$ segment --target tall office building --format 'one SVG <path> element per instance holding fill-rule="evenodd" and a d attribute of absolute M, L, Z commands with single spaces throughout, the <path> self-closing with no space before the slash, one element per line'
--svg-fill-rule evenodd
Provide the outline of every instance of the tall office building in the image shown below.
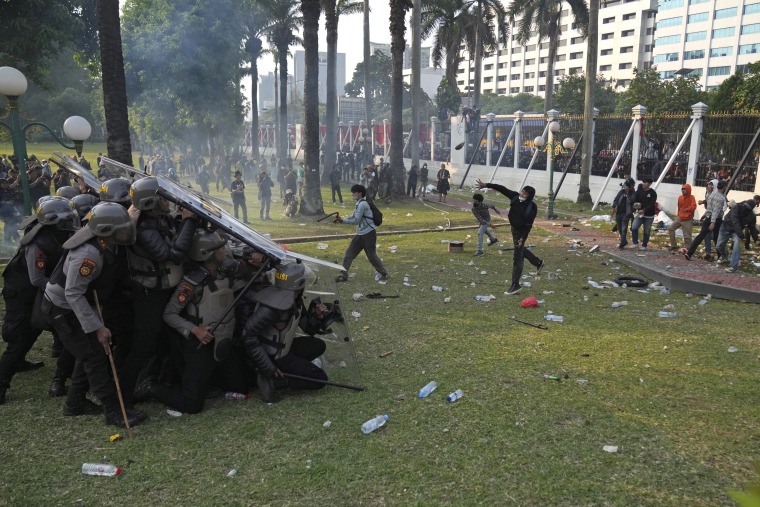
<path fill-rule="evenodd" d="M 291 93 L 296 93 L 301 101 L 303 97 L 305 70 L 305 53 L 301 49 L 294 52 L 294 59 L 293 80 L 290 87 Z M 318 52 L 319 66 L 319 87 L 318 95 L 320 103 L 326 103 L 327 91 L 327 52 Z M 336 88 L 338 96 L 343 95 L 346 82 L 346 66 L 345 53 L 337 53 L 336 66 Z"/>
<path fill-rule="evenodd" d="M 370 42 L 370 51 L 372 55 L 377 51 L 382 51 L 387 56 L 391 56 L 391 44 Z M 421 57 L 421 68 L 430 68 L 430 61 L 431 47 L 421 47 L 420 53 Z M 406 45 L 404 50 L 403 69 L 411 69 L 411 50 L 410 46 Z"/>
<path fill-rule="evenodd" d="M 260 114 L 267 110 L 275 108 L 275 93 L 274 89 L 275 85 L 275 77 L 273 72 L 270 72 L 265 75 L 259 75 L 258 92 L 258 110 Z"/>
<path fill-rule="evenodd" d="M 704 90 L 712 90 L 738 70 L 746 70 L 748 64 L 757 61 L 760 50 L 760 0 L 662 0 L 658 6 L 655 44 L 653 62 L 663 79 L 668 79 L 681 75 L 697 75 Z"/>
<path fill-rule="evenodd" d="M 627 88 L 634 76 L 633 70 L 655 66 L 663 79 L 671 79 L 679 75 L 698 75 L 703 89 L 712 90 L 728 77 L 757 59 L 754 54 L 760 51 L 760 0 L 611 0 L 601 4 L 599 18 L 599 38 L 598 73 L 615 81 L 614 85 L 619 91 Z M 514 25 L 507 45 L 484 57 L 481 88 L 482 93 L 510 94 L 529 93 L 543 97 L 545 93 L 546 64 L 548 57 L 548 42 L 534 38 L 524 47 L 515 42 Z M 559 45 L 555 67 L 555 90 L 562 75 L 585 73 L 587 44 L 574 27 L 572 15 L 567 4 L 563 4 Z M 461 47 L 464 60 L 458 69 L 457 84 L 461 92 L 471 90 L 474 69 L 465 48 Z"/>

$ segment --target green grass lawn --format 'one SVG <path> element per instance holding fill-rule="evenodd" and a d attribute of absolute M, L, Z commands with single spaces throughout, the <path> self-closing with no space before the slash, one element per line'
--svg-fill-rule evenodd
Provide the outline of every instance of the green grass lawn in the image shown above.
<path fill-rule="evenodd" d="M 61 415 L 62 400 L 46 397 L 52 370 L 49 335 L 40 338 L 28 358 L 47 362 L 44 369 L 16 376 L 6 405 L 0 407 L 0 504 L 7 505 L 603 505 L 733 505 L 726 491 L 756 478 L 752 463 L 760 458 L 760 345 L 756 339 L 760 321 L 756 306 L 717 300 L 699 306 L 700 297 L 620 288 L 589 290 L 588 277 L 598 282 L 633 273 L 599 253 L 567 251 L 567 240 L 535 228 L 529 241 L 548 266 L 520 295 L 506 297 L 513 253 L 490 246 L 483 258 L 472 258 L 476 230 L 441 230 L 475 223 L 471 213 L 403 199 L 382 205 L 385 231 L 429 228 L 437 232 L 380 236 L 378 249 L 392 277 L 386 286 L 375 283 L 371 266 L 361 255 L 352 267 L 355 277 L 339 287 L 346 314 L 356 311 L 362 315 L 349 321 L 366 391 L 359 393 L 331 387 L 315 393 L 288 393 L 278 405 L 263 405 L 256 396 L 245 402 L 211 399 L 202 414 L 172 419 L 156 401 L 144 405 L 150 421 L 135 429 L 135 439 L 108 442 L 115 429 L 104 425 L 101 418 L 66 418 Z M 304 218 L 280 218 L 281 203 L 275 202 L 271 222 L 251 221 L 257 230 L 279 238 L 352 233 L 354 227 Z M 315 242 L 292 244 L 293 250 L 332 261 L 341 261 L 348 239 L 333 239 L 324 250 Z M 81 476 L 83 462 L 111 463 L 125 469 L 120 478 Z M 359 429 L 364 421 L 379 414 L 389 414 L 387 426 L 366 436 Z M 416 391 L 433 379 L 440 387 L 428 399 L 417 399 Z M 464 254 L 450 254 L 442 240 L 466 240 Z M 539 309 L 520 309 L 519 302 L 531 294 L 544 301 Z M 353 301 L 352 294 L 373 292 L 400 297 Z M 666 304 L 675 304 L 676 319 L 658 319 L 657 312 Z M 444 396 L 460 387 L 466 395 L 451 405 Z M 566 317 L 563 324 L 544 321 L 547 310 Z M 254 191 L 249 189 L 249 216 L 258 217 Z M 511 321 L 512 317 L 549 327 L 541 330 Z M 474 301 L 478 294 L 496 295 L 494 302 Z M 352 210 L 330 205 L 326 192 L 326 212 Z M 604 452 L 604 445 L 619 446 L 616 455 Z M 626 300 L 629 305 L 611 309 L 612 302 Z M 443 293 L 431 291 L 432 284 L 446 287 Z M 560 376 L 560 381 L 545 380 L 544 374 Z M 406 274 L 413 286 L 402 285 Z M 506 240 L 508 230 L 496 234 Z"/>

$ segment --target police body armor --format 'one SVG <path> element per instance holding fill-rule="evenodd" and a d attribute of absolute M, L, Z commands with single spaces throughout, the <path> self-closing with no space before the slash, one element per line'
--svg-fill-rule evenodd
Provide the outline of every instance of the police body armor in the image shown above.
<path fill-rule="evenodd" d="M 271 358 L 275 360 L 283 357 L 287 355 L 291 347 L 297 331 L 301 313 L 300 308 L 297 306 L 285 312 L 282 312 L 280 318 L 275 325 L 263 331 L 258 338 L 264 349 Z"/>
<path fill-rule="evenodd" d="M 5 280 L 4 286 L 10 289 L 36 291 L 29 278 L 25 255 L 26 248 L 33 247 L 31 243 L 35 243 L 37 247 L 45 252 L 47 261 L 45 267 L 46 276 L 50 277 L 65 252 L 62 245 L 72 233 L 59 230 L 34 226 L 28 230 L 27 234 L 22 238 L 21 243 L 14 256 L 8 263 L 2 275 Z"/>
<path fill-rule="evenodd" d="M 184 268 L 182 264 L 177 264 L 170 262 L 159 262 L 151 259 L 149 254 L 143 249 L 137 245 L 133 245 L 128 251 L 129 272 L 132 279 L 143 287 L 150 289 L 162 290 L 176 287 L 184 275 Z M 177 231 L 170 227 L 162 220 L 156 220 L 159 226 L 159 230 L 164 238 L 169 234 L 176 236 Z"/>
<path fill-rule="evenodd" d="M 86 242 L 96 246 L 103 256 L 103 268 L 98 278 L 88 285 L 86 296 L 89 301 L 94 307 L 95 303 L 93 292 L 97 290 L 98 299 L 101 304 L 108 300 L 113 293 L 120 285 L 120 283 L 126 275 L 124 263 L 120 262 L 123 254 L 124 248 L 120 248 L 121 253 L 115 253 L 107 247 L 104 239 L 95 237 Z M 64 262 L 59 262 L 50 277 L 50 283 L 66 288 L 66 277 L 63 270 Z"/>
<path fill-rule="evenodd" d="M 219 279 L 209 275 L 204 270 L 196 270 L 184 277 L 195 286 L 203 285 L 199 296 L 193 298 L 185 307 L 185 316 L 197 326 L 214 326 L 222 317 L 225 311 L 233 302 L 235 297 L 232 287 L 232 280 L 228 278 Z M 229 352 L 236 322 L 234 311 L 230 311 L 226 317 L 213 332 L 214 338 L 214 356 L 217 361 L 223 360 Z"/>

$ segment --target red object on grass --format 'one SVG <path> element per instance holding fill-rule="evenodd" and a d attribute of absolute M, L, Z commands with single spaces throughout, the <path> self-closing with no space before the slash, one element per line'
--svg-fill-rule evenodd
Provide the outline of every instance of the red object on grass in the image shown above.
<path fill-rule="evenodd" d="M 533 296 L 531 296 L 526 298 L 521 302 L 520 306 L 523 308 L 530 308 L 539 307 L 539 305 L 538 300 Z"/>

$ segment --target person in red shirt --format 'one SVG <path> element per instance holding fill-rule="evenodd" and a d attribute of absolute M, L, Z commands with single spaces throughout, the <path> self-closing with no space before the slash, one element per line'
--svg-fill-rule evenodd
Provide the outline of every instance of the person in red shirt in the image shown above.
<path fill-rule="evenodd" d="M 675 232 L 678 228 L 682 228 L 684 240 L 684 250 L 688 250 L 691 245 L 692 241 L 693 218 L 697 205 L 695 198 L 691 193 L 691 186 L 688 184 L 684 184 L 681 189 L 682 195 L 678 197 L 677 212 L 677 217 L 668 228 L 671 246 L 670 250 L 674 251 L 678 250 Z"/>

